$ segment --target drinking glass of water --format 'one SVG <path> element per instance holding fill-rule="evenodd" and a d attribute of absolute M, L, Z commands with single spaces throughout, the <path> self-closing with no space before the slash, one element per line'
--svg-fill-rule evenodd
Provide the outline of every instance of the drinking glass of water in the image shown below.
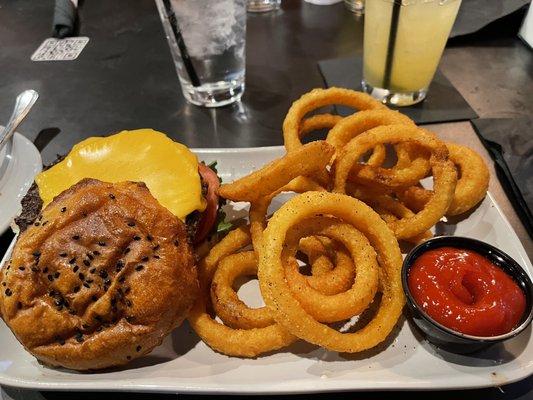
<path fill-rule="evenodd" d="M 245 66 L 246 8 L 247 0 L 155 0 L 161 17 L 184 97 L 192 104 L 207 107 L 219 107 L 238 101 L 244 92 Z"/>

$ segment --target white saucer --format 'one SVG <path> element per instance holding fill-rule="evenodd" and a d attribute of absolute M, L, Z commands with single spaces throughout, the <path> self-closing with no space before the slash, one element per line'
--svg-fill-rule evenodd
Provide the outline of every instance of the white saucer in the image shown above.
<path fill-rule="evenodd" d="M 42 170 L 42 160 L 39 152 L 32 142 L 25 137 L 16 132 L 13 137 L 13 144 L 11 152 L 7 157 L 7 167 L 5 173 L 0 178 L 0 234 L 4 233 L 9 227 L 14 217 L 20 212 L 21 208 L 20 202 L 34 181 L 34 176 Z"/>

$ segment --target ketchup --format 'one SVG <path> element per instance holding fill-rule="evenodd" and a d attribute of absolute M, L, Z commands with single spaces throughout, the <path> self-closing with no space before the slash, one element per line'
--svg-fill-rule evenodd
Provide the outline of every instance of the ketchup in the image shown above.
<path fill-rule="evenodd" d="M 469 335 L 487 337 L 505 334 L 517 326 L 526 308 L 525 294 L 510 276 L 486 258 L 473 251 L 449 247 L 444 247 L 428 251 L 418 257 L 409 272 L 408 281 L 409 289 L 415 301 L 431 318 L 448 328 Z"/>

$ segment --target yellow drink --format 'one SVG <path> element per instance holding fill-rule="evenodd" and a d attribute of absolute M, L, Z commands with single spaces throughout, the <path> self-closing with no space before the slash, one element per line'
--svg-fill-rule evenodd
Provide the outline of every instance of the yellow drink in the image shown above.
<path fill-rule="evenodd" d="M 366 0 L 364 36 L 364 78 L 363 85 L 366 90 L 385 102 L 398 105 L 414 104 L 424 98 L 437 67 L 462 0 Z"/>

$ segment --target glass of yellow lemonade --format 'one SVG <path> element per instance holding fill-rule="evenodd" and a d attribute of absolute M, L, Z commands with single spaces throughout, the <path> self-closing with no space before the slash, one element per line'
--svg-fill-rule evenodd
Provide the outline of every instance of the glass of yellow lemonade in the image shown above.
<path fill-rule="evenodd" d="M 364 31 L 364 68 L 362 86 L 365 91 L 385 103 L 398 106 L 406 106 L 420 102 L 426 97 L 427 91 L 438 65 L 447 40 L 458 12 L 462 0 L 366 0 Z"/>

